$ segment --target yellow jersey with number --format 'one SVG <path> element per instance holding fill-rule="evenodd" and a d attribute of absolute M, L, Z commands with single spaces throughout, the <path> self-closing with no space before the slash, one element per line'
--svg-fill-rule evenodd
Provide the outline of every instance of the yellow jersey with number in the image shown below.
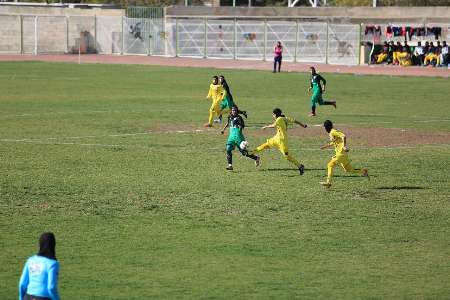
<path fill-rule="evenodd" d="M 344 142 L 345 134 L 342 132 L 335 129 L 332 129 L 329 134 L 331 144 L 333 145 L 335 149 L 336 155 L 340 155 L 345 154 L 345 151 L 343 150 L 344 146 Z"/>

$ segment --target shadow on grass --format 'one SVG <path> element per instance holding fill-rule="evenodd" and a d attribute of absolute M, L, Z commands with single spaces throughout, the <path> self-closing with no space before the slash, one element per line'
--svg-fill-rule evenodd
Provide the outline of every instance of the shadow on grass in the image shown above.
<path fill-rule="evenodd" d="M 415 190 L 430 189 L 426 187 L 414 186 L 394 186 L 390 187 L 379 187 L 375 189 L 382 190 Z"/>
<path fill-rule="evenodd" d="M 333 179 L 334 177 L 339 178 L 364 178 L 363 176 L 359 175 L 333 175 Z M 371 176 L 369 177 L 373 177 L 375 176 Z"/>
<path fill-rule="evenodd" d="M 270 171 L 297 171 L 298 173 L 298 169 L 296 168 L 269 168 L 265 170 Z M 325 168 L 321 169 L 315 169 L 309 168 L 305 168 L 305 172 L 308 171 L 326 171 L 326 169 Z"/>

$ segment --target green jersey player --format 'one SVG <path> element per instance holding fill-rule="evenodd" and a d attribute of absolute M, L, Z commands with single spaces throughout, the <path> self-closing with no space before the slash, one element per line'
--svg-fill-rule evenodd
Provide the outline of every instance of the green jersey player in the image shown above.
<path fill-rule="evenodd" d="M 316 116 L 316 106 L 317 104 L 322 105 L 331 105 L 335 107 L 336 109 L 336 101 L 324 101 L 322 97 L 322 95 L 325 91 L 326 85 L 326 81 L 321 75 L 317 74 L 315 69 L 314 67 L 310 67 L 311 75 L 311 82 L 309 90 L 310 92 L 312 89 L 311 106 L 311 112 L 308 116 Z"/>
<path fill-rule="evenodd" d="M 233 170 L 232 161 L 232 151 L 237 147 L 241 154 L 254 160 L 255 160 L 255 165 L 258 167 L 260 163 L 260 158 L 253 154 L 249 154 L 245 146 L 246 142 L 243 132 L 245 125 L 243 118 L 239 114 L 238 106 L 234 106 L 231 108 L 231 112 L 228 118 L 227 124 L 224 127 L 221 132 L 222 135 L 228 126 L 229 128 L 229 134 L 226 145 L 227 159 L 228 165 L 227 170 Z"/>

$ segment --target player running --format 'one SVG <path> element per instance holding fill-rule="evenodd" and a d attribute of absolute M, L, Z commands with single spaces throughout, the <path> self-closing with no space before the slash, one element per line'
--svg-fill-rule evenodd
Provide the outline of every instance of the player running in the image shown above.
<path fill-rule="evenodd" d="M 258 168 L 260 162 L 260 158 L 253 154 L 249 154 L 246 148 L 241 149 L 241 143 L 246 141 L 242 131 L 243 131 L 245 125 L 243 120 L 239 113 L 238 107 L 234 105 L 231 109 L 231 112 L 228 118 L 227 124 L 224 127 L 221 132 L 221 134 L 224 134 L 225 128 L 230 127 L 228 139 L 226 145 L 227 159 L 228 165 L 227 170 L 233 170 L 232 161 L 232 152 L 236 146 L 243 156 L 245 156 L 255 160 L 255 164 Z"/>
<path fill-rule="evenodd" d="M 311 84 L 308 90 L 309 91 L 313 90 L 312 91 L 311 102 L 311 113 L 308 115 L 312 117 L 317 115 L 316 114 L 316 106 L 317 104 L 322 105 L 333 105 L 336 109 L 336 101 L 324 101 L 321 94 L 325 93 L 326 87 L 326 81 L 321 75 L 317 74 L 315 69 L 314 67 L 310 67 L 311 75 Z"/>
<path fill-rule="evenodd" d="M 263 130 L 267 128 L 276 128 L 277 132 L 276 135 L 266 141 L 266 143 L 260 145 L 253 151 L 257 153 L 267 149 L 276 147 L 282 153 L 283 157 L 294 164 L 298 169 L 302 176 L 304 172 L 304 165 L 299 163 L 296 159 L 291 156 L 288 151 L 288 147 L 287 126 L 290 124 L 298 124 L 304 128 L 308 126 L 292 118 L 286 117 L 283 115 L 281 109 L 275 108 L 273 112 L 274 123 L 262 127 Z"/>
<path fill-rule="evenodd" d="M 357 169 L 353 168 L 348 157 L 349 150 L 346 144 L 346 137 L 344 133 L 333 128 L 333 123 L 329 120 L 324 121 L 324 128 L 329 134 L 330 139 L 330 143 L 326 144 L 320 148 L 323 149 L 334 146 L 336 154 L 328 163 L 327 168 L 327 178 L 326 182 L 320 182 L 323 186 L 329 188 L 332 184 L 333 170 L 336 165 L 340 164 L 345 171 L 351 173 L 357 173 L 369 178 L 368 171 L 367 169 Z"/>
<path fill-rule="evenodd" d="M 217 116 L 221 115 L 220 114 L 220 104 L 226 95 L 226 91 L 224 90 L 222 86 L 219 82 L 218 76 L 212 76 L 213 79 L 209 89 L 208 96 L 207 94 L 206 99 L 210 99 L 212 100 L 212 104 L 209 110 L 209 114 L 208 123 L 203 124 L 206 127 L 212 127 L 215 114 Z"/>
<path fill-rule="evenodd" d="M 220 110 L 219 122 L 221 122 L 222 118 L 222 114 L 228 112 L 235 104 L 230 89 L 226 80 L 224 76 L 220 74 L 219 78 L 219 82 L 222 86 L 226 92 L 226 94 L 221 103 Z M 245 111 L 240 111 L 239 109 L 238 114 L 243 114 L 246 119 L 247 117 L 247 112 Z"/>

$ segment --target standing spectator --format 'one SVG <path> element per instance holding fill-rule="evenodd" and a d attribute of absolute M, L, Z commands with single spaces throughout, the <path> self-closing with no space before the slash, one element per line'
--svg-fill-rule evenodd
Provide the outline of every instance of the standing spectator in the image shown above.
<path fill-rule="evenodd" d="M 424 62 L 424 53 L 425 55 L 424 49 L 422 46 L 420 40 L 414 50 L 413 57 L 413 59 L 414 65 L 418 65 L 422 66 Z"/>
<path fill-rule="evenodd" d="M 282 61 L 282 57 L 283 47 L 280 40 L 279 40 L 274 48 L 274 60 L 273 73 L 275 73 L 277 68 L 276 67 L 278 62 L 278 72 L 280 72 L 281 65 Z"/>
<path fill-rule="evenodd" d="M 54 234 L 50 232 L 46 232 L 40 236 L 39 243 L 40 248 L 38 253 L 28 259 L 23 269 L 19 284 L 19 300 L 58 300 L 60 299 L 57 288 L 59 273 L 59 263 L 56 258 L 55 253 L 55 248 L 56 242 Z"/>
<path fill-rule="evenodd" d="M 447 66 L 449 63 L 449 49 L 447 44 L 446 41 L 443 41 L 443 42 L 440 55 L 440 62 L 441 66 Z"/>

